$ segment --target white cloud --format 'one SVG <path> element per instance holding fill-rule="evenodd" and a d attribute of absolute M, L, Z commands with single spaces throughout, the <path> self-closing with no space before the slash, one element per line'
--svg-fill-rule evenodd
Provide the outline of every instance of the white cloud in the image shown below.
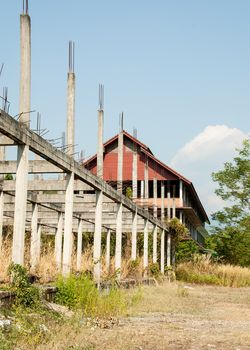
<path fill-rule="evenodd" d="M 227 161 L 231 161 L 236 153 L 235 148 L 241 147 L 242 141 L 248 136 L 243 132 L 236 128 L 231 128 L 225 125 L 211 125 L 206 127 L 203 131 L 182 147 L 173 158 L 170 165 L 172 167 L 188 178 L 192 181 L 205 208 L 209 214 L 223 207 L 223 202 L 214 193 L 216 185 L 211 178 L 211 173 L 223 168 L 223 164 Z"/>

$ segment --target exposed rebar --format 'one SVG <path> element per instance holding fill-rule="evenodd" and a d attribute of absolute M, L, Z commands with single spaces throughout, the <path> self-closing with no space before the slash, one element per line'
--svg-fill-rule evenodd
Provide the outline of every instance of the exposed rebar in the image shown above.
<path fill-rule="evenodd" d="M 104 107 L 104 86 L 103 84 L 99 84 L 99 110 L 102 111 L 103 111 Z"/>
<path fill-rule="evenodd" d="M 73 41 L 69 41 L 69 73 L 74 73 L 75 59 L 75 43 Z"/>

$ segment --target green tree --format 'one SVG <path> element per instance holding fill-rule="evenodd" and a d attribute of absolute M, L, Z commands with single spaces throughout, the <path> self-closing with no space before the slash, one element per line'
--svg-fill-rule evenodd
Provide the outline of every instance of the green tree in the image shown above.
<path fill-rule="evenodd" d="M 212 235 L 207 241 L 207 246 L 217 251 L 224 261 L 234 264 L 238 264 L 244 266 L 250 266 L 250 138 L 243 141 L 242 149 L 237 149 L 238 154 L 232 161 L 224 164 L 224 169 L 212 174 L 212 179 L 219 184 L 215 192 L 219 197 L 228 203 L 223 209 L 214 213 L 212 217 L 218 224 L 212 228 Z"/>

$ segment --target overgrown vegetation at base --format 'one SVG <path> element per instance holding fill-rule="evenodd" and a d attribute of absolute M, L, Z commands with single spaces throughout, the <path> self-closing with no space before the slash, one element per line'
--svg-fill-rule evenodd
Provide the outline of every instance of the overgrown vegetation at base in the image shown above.
<path fill-rule="evenodd" d="M 122 315 L 126 311 L 127 301 L 123 292 L 113 285 L 109 290 L 104 290 L 103 292 L 99 292 L 96 287 L 94 282 L 87 275 L 81 274 L 83 275 L 76 276 L 72 275 L 66 278 L 59 277 L 56 283 L 56 286 L 58 290 L 56 296 L 56 302 L 60 304 L 69 307 L 70 309 L 82 311 L 85 316 L 96 317 L 109 317 Z"/>
<path fill-rule="evenodd" d="M 212 262 L 210 258 L 203 255 L 196 255 L 192 261 L 183 262 L 178 265 L 176 271 L 176 279 L 184 281 L 191 283 L 212 284 L 217 285 L 235 287 L 243 287 L 250 286 L 250 269 L 245 267 L 236 266 L 221 264 L 216 263 Z"/>

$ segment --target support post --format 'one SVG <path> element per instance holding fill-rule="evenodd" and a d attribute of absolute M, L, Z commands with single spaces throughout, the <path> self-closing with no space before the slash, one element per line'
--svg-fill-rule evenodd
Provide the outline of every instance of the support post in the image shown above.
<path fill-rule="evenodd" d="M 79 271 L 81 270 L 82 254 L 82 221 L 80 218 L 78 221 L 77 244 L 77 258 L 76 267 L 77 271 Z"/>
<path fill-rule="evenodd" d="M 123 114 L 121 114 L 120 119 L 120 131 L 118 137 L 118 160 L 117 177 L 117 191 L 122 194 L 123 180 Z"/>
<path fill-rule="evenodd" d="M 170 190 L 170 180 L 168 180 L 167 183 L 167 218 L 169 222 L 171 218 L 171 210 L 170 201 L 171 197 Z"/>
<path fill-rule="evenodd" d="M 117 205 L 118 207 L 117 211 L 116 226 L 116 238 L 115 257 L 115 268 L 116 270 L 120 270 L 121 268 L 122 250 L 122 215 L 123 207 L 122 203 L 118 203 Z"/>
<path fill-rule="evenodd" d="M 171 236 L 169 232 L 168 231 L 167 238 L 167 267 L 170 267 L 171 265 Z"/>
<path fill-rule="evenodd" d="M 156 224 L 154 227 L 153 234 L 153 263 L 156 263 L 157 261 L 157 233 L 158 229 Z"/>
<path fill-rule="evenodd" d="M 149 191 L 148 174 L 148 158 L 146 154 L 145 156 L 145 160 L 144 171 L 144 175 L 145 191 L 145 209 L 148 210 L 148 205 Z"/>
<path fill-rule="evenodd" d="M 61 270 L 62 258 L 62 243 L 63 225 L 63 213 L 59 212 L 61 213 L 58 213 L 58 220 L 56 232 L 55 239 L 55 259 L 57 267 L 59 271 Z"/>
<path fill-rule="evenodd" d="M 148 219 L 144 220 L 144 247 L 143 262 L 145 273 L 146 274 L 147 274 L 148 262 L 148 220 L 146 220 Z"/>
<path fill-rule="evenodd" d="M 137 146 L 134 142 L 133 147 L 133 155 L 132 172 L 132 183 L 133 199 L 136 199 L 137 197 Z"/>
<path fill-rule="evenodd" d="M 106 242 L 106 270 L 109 274 L 110 266 L 110 247 L 111 231 L 109 227 L 107 231 Z"/>
<path fill-rule="evenodd" d="M 28 160 L 29 146 L 25 145 L 18 145 L 17 152 L 17 166 L 16 175 L 15 198 L 14 224 L 13 231 L 12 262 L 23 265 L 24 261 L 24 246 L 25 228 L 26 216 L 27 194 L 28 170 Z M 22 127 L 29 127 L 30 121 L 30 102 L 31 88 L 30 90 L 31 82 L 31 23 L 29 14 L 27 13 L 20 15 L 20 38 L 21 58 L 20 81 L 19 112 L 20 114 L 19 121 Z"/>
<path fill-rule="evenodd" d="M 95 282 L 99 284 L 100 283 L 101 273 L 101 260 L 100 262 L 101 256 L 101 245 L 102 225 L 102 216 L 103 196 L 103 192 L 98 190 L 96 190 L 96 202 L 95 217 L 95 221 L 94 242 L 94 249 L 93 253 L 94 265 L 94 278 Z"/>
<path fill-rule="evenodd" d="M 179 182 L 179 193 L 180 207 L 183 207 L 183 182 L 181 179 Z"/>
<path fill-rule="evenodd" d="M 162 274 L 164 274 L 165 270 L 164 272 L 165 258 L 165 232 L 163 229 L 161 232 L 161 258 L 160 269 Z"/>
<path fill-rule="evenodd" d="M 132 241 L 131 258 L 132 260 L 136 260 L 137 252 L 137 219 L 137 212 L 136 210 L 133 214 L 132 212 Z"/>
<path fill-rule="evenodd" d="M 75 83 L 74 62 L 74 42 L 70 41 L 69 44 L 69 69 L 67 79 L 67 132 L 66 136 L 67 150 L 68 154 L 74 158 L 74 154 L 75 132 Z"/>
<path fill-rule="evenodd" d="M 94 266 L 94 279 L 99 286 L 101 277 L 101 244 L 102 226 L 103 192 L 96 189 L 96 202 L 95 217 L 94 240 L 93 258 Z M 99 98 L 98 121 L 98 129 L 97 152 L 97 176 L 103 179 L 103 135 L 104 113 L 103 107 L 104 101 L 104 87 L 100 83 L 99 88 Z"/>
<path fill-rule="evenodd" d="M 155 218 L 157 218 L 157 178 L 154 178 L 153 181 L 153 192 L 154 202 L 153 213 Z M 156 263 L 157 261 L 157 226 L 155 225 L 153 232 L 153 263 Z"/>
<path fill-rule="evenodd" d="M 32 210 L 31 229 L 31 236 L 30 255 L 30 264 L 32 269 L 36 268 L 38 260 L 38 257 L 36 256 L 37 252 L 38 238 L 38 204 L 36 203 L 32 203 Z"/>
<path fill-rule="evenodd" d="M 71 267 L 72 247 L 72 240 L 73 236 L 72 232 L 73 216 L 73 208 L 74 180 L 74 173 L 72 172 L 67 174 L 66 179 L 65 205 L 65 211 L 64 230 L 63 253 L 63 268 L 62 272 L 64 276 L 67 276 L 70 272 Z"/>
<path fill-rule="evenodd" d="M 4 195 L 3 191 L 0 191 L 0 254 L 2 249 L 3 235 L 3 217 L 4 201 Z"/>

